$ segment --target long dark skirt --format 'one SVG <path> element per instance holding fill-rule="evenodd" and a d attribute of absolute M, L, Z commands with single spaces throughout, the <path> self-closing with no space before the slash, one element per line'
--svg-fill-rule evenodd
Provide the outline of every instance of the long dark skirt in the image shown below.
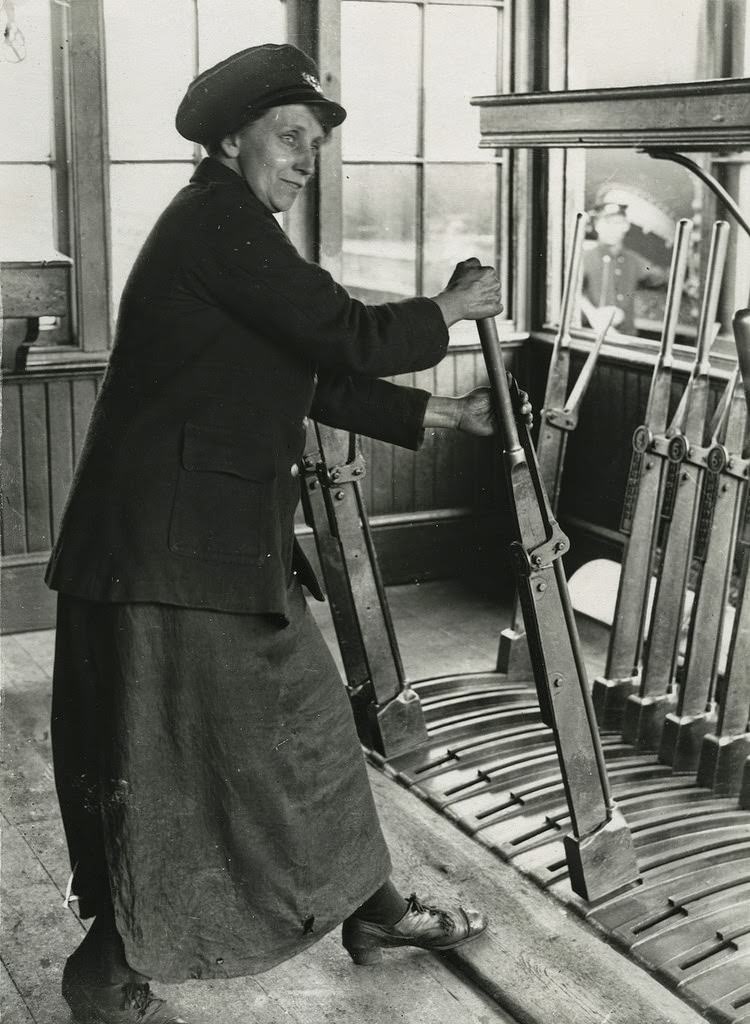
<path fill-rule="evenodd" d="M 391 870 L 345 691 L 332 658 L 297 586 L 292 596 L 289 626 L 266 616 L 241 615 L 152 604 L 99 604 L 63 596 L 59 599 L 52 730 L 56 782 L 82 916 L 90 916 L 111 898 L 129 965 L 148 976 L 167 981 L 258 973 L 303 950 L 343 920 L 385 881 Z"/>

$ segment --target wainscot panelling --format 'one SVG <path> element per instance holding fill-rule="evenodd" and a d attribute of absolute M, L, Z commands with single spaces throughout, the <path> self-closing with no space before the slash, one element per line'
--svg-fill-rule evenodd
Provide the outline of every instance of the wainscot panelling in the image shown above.
<path fill-rule="evenodd" d="M 560 496 L 559 519 L 579 550 L 572 550 L 566 561 L 568 573 L 590 557 L 620 557 L 624 538 L 618 531 L 632 449 L 631 440 L 635 427 L 642 423 L 645 414 L 653 367 L 602 355 L 599 359 L 593 380 L 582 403 L 577 429 L 569 435 Z M 536 409 L 541 406 L 551 351 L 550 342 L 534 340 L 530 346 L 530 383 Z M 687 379 L 687 367 L 681 364 L 673 373 L 670 418 L 674 412 Z M 576 379 L 586 354 L 573 352 L 571 364 L 571 382 Z M 709 410 L 711 415 L 725 382 L 717 379 L 713 382 Z"/>
<path fill-rule="evenodd" d="M 0 496 L 2 503 L 2 586 L 0 593 L 2 631 L 6 632 L 49 627 L 54 621 L 54 596 L 44 587 L 43 574 L 51 547 L 55 540 L 65 502 L 103 372 L 102 366 L 91 369 L 6 376 L 2 382 L 2 445 L 0 475 Z"/>
<path fill-rule="evenodd" d="M 446 431 L 427 430 L 421 451 L 415 452 L 363 438 L 363 447 L 368 469 L 363 485 L 368 513 L 375 519 L 374 530 L 386 582 L 447 576 L 488 565 L 504 573 L 502 554 L 508 522 L 493 512 L 503 504 L 503 484 L 493 442 Z M 103 373 L 103 367 L 9 375 L 2 381 L 2 466 L 0 470 L 0 497 L 2 501 L 2 631 L 48 628 L 54 621 L 54 596 L 43 586 L 44 569 L 58 530 L 64 505 Z M 438 394 L 461 394 L 487 381 L 479 347 L 453 349 L 438 367 L 396 379 Z M 518 366 L 522 351 L 520 344 L 510 349 L 508 366 Z M 414 512 L 426 514 L 412 521 Z"/>
<path fill-rule="evenodd" d="M 2 383 L 2 467 L 0 471 L 3 516 L 2 555 L 33 555 L 49 551 L 54 541 L 75 465 L 79 455 L 103 371 L 99 369 L 56 374 L 6 377 Z"/>

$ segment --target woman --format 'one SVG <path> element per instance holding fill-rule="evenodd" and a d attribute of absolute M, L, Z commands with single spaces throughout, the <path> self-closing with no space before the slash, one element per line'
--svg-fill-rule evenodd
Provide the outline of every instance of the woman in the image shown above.
<path fill-rule="evenodd" d="M 320 597 L 317 581 L 294 539 L 293 521 L 307 417 L 417 449 L 425 426 L 452 426 L 479 435 L 493 431 L 488 393 L 483 388 L 459 399 L 437 398 L 378 378 L 435 365 L 445 354 L 450 323 L 497 314 L 501 308 L 497 275 L 474 259 L 458 265 L 444 293 L 370 308 L 352 299 L 322 269 L 301 259 L 272 215 L 289 209 L 313 174 L 317 149 L 346 112 L 321 93 L 314 62 L 294 47 L 268 45 L 241 51 L 194 80 L 177 113 L 177 129 L 211 153 L 160 217 L 135 263 L 122 298 L 115 344 L 48 571 L 48 584 L 60 592 L 53 706 L 53 744 L 57 784 L 81 916 L 96 918 L 86 938 L 66 964 L 62 988 L 77 1021 L 178 1023 L 178 1013 L 151 994 L 148 977 L 173 981 L 256 973 L 304 949 L 343 920 L 343 944 L 357 963 L 372 963 L 385 945 L 450 948 L 482 932 L 487 921 L 475 911 L 433 909 L 395 889 L 347 699 L 329 652 L 307 610 L 301 584 Z"/>

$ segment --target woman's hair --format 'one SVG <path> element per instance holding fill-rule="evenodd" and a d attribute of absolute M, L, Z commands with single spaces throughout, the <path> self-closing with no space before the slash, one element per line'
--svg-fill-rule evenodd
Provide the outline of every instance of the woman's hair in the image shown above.
<path fill-rule="evenodd" d="M 265 109 L 253 111 L 234 131 L 241 131 L 256 121 L 261 119 L 267 111 Z M 222 152 L 221 147 L 221 142 L 225 136 L 234 132 L 228 132 L 219 139 L 206 144 L 205 148 L 209 156 L 221 156 Z"/>
<path fill-rule="evenodd" d="M 267 113 L 267 109 L 253 111 L 234 131 L 241 131 L 260 119 Z M 214 157 L 222 155 L 221 142 L 224 137 L 233 132 L 227 132 L 222 138 L 204 145 L 208 155 Z M 330 135 L 332 130 L 332 126 L 327 124 L 322 124 L 322 128 L 326 141 Z"/>

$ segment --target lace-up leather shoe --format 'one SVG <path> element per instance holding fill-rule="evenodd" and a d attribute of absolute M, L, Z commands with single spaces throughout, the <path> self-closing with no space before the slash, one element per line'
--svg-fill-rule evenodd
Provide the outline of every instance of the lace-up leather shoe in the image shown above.
<path fill-rule="evenodd" d="M 357 965 L 371 965 L 382 961 L 382 947 L 414 946 L 435 951 L 452 949 L 474 938 L 486 929 L 488 921 L 482 912 L 462 908 L 444 909 L 422 903 L 414 893 L 407 900 L 407 910 L 403 917 L 393 925 L 384 926 L 351 916 L 344 922 L 342 930 L 342 944 Z"/>
<path fill-rule="evenodd" d="M 150 989 L 148 982 L 130 981 L 124 983 L 102 984 L 76 960 L 75 953 L 65 964 L 62 981 L 62 993 L 71 1010 L 74 1021 L 78 1024 L 186 1024 L 183 1018 L 163 1000 L 154 996 Z"/>

